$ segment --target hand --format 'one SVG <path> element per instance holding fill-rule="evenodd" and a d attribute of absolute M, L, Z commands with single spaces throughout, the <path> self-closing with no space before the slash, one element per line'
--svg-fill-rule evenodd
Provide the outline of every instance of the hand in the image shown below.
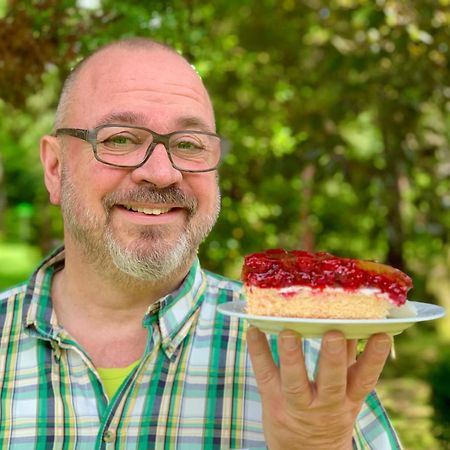
<path fill-rule="evenodd" d="M 265 335 L 254 327 L 250 327 L 247 333 L 247 343 L 262 402 L 263 412 L 263 423 L 266 442 L 270 450 L 300 449 L 329 450 L 348 450 L 352 448 L 352 432 L 355 421 L 365 399 L 375 386 L 391 349 L 392 339 L 386 334 L 371 335 L 363 352 L 356 360 L 357 340 L 346 340 L 342 333 L 335 331 L 327 332 L 322 341 L 318 372 L 314 383 L 308 379 L 302 350 L 301 337 L 293 331 L 282 331 L 277 339 L 280 359 L 280 369 L 275 365 Z"/>

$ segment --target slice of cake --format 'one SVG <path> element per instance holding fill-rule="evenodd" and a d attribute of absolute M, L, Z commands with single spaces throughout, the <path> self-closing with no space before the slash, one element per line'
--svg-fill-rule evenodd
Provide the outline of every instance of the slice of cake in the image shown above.
<path fill-rule="evenodd" d="M 313 253 L 298 250 L 290 251 L 279 249 L 274 249 L 245 256 L 242 274 L 247 300 L 247 314 L 308 318 L 371 319 L 382 319 L 387 317 L 391 309 L 396 309 L 405 304 L 407 292 L 412 286 L 411 278 L 399 270 L 390 266 L 371 261 L 337 257 L 325 252 Z"/>

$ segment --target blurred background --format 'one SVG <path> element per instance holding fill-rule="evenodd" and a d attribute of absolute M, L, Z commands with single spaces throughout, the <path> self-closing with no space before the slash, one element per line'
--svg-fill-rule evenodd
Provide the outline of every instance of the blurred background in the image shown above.
<path fill-rule="evenodd" d="M 219 133 L 225 138 L 223 163 L 220 171 L 223 200 L 220 220 L 201 250 L 201 260 L 206 268 L 238 279 L 244 254 L 271 247 L 299 248 L 387 262 L 409 273 L 415 282 L 409 299 L 450 306 L 450 0 L 217 0 L 213 2 L 190 0 L 143 1 L 97 0 L 0 0 L 0 289 L 25 280 L 42 257 L 61 242 L 62 226 L 58 209 L 49 205 L 39 161 L 39 137 L 52 131 L 54 111 L 62 81 L 79 59 L 100 45 L 127 36 L 148 36 L 172 45 L 188 58 L 204 79 L 215 105 Z M 388 363 L 378 391 L 407 449 L 450 449 L 450 316 L 438 321 L 416 325 L 395 339 L 397 357 Z"/>

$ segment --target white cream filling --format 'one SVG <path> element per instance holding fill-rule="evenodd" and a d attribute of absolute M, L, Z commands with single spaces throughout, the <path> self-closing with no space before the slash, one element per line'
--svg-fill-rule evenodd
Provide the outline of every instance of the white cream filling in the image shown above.
<path fill-rule="evenodd" d="M 399 307 L 390 307 L 388 317 L 391 318 L 399 318 L 414 317 L 418 315 L 418 313 L 417 309 L 411 302 L 407 301 L 405 301 L 407 302 Z"/>
<path fill-rule="evenodd" d="M 338 292 L 342 293 L 344 292 L 349 292 L 343 288 L 339 287 L 326 287 L 320 290 L 312 288 L 308 286 L 297 286 L 293 285 L 295 286 L 291 286 L 280 288 L 279 291 L 282 294 L 294 294 L 300 291 L 308 291 L 313 294 L 316 292 L 324 293 L 330 292 L 330 293 L 334 292 Z M 383 293 L 378 289 L 372 288 L 362 288 L 357 290 L 358 294 L 367 295 L 367 296 L 376 295 L 384 296 L 388 298 L 387 294 Z"/>

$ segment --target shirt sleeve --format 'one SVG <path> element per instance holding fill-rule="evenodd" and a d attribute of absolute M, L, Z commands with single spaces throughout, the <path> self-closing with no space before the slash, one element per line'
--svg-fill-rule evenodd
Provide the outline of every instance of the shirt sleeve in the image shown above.
<path fill-rule="evenodd" d="M 353 432 L 353 450 L 401 450 L 402 448 L 398 437 L 375 391 L 369 394 L 364 403 L 358 416 Z M 303 342 L 304 355 L 309 377 L 313 379 L 317 370 L 317 365 L 321 342 L 321 339 L 305 339 Z"/>

